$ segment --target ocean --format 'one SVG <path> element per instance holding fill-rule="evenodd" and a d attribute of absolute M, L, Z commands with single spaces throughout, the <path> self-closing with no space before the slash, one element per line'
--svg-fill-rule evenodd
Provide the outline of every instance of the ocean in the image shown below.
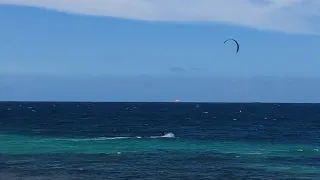
<path fill-rule="evenodd" d="M 126 103 L 88 103 L 30 102 L 0 102 L 0 180 L 108 180 L 140 179 L 145 180 L 204 180 L 208 179 L 230 180 L 247 179 L 264 180 L 274 180 L 296 179 L 320 180 L 320 104 L 282 104 L 244 103 Z"/>

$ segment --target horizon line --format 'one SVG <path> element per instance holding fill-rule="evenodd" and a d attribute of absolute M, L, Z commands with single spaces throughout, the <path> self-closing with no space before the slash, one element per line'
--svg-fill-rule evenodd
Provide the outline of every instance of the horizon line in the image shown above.
<path fill-rule="evenodd" d="M 189 103 L 208 104 L 320 104 L 320 102 L 273 102 L 253 101 L 255 102 L 243 101 L 240 102 L 236 101 L 218 101 L 214 102 L 206 101 L 181 101 L 180 99 L 180 102 L 170 101 L 75 101 L 77 100 L 71 101 L 65 101 L 61 100 L 57 101 L 34 100 L 30 101 L 13 101 L 7 100 L 9 101 L 0 100 L 0 103 L 166 103 L 181 104 L 181 103 L 185 104 Z"/>

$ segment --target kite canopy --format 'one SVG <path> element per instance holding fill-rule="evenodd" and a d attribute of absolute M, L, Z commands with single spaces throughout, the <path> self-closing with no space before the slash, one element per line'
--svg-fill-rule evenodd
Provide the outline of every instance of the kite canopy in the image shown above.
<path fill-rule="evenodd" d="M 237 41 L 234 39 L 228 39 L 223 43 L 229 42 L 227 41 L 231 40 L 235 42 L 237 46 L 237 50 L 236 53 L 238 53 L 239 49 L 239 45 Z"/>

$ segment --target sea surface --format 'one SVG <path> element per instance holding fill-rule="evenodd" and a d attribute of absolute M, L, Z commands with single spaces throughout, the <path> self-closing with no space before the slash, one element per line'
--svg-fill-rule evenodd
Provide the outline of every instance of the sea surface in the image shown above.
<path fill-rule="evenodd" d="M 19 102 L 0 102 L 0 180 L 108 180 L 124 180 L 131 179 L 154 180 L 204 180 L 208 179 L 233 180 L 243 179 L 270 180 L 298 179 L 320 180 L 320 104 L 274 104 L 252 103 L 244 104 L 210 103 L 67 103 L 49 102 L 45 103 Z"/>

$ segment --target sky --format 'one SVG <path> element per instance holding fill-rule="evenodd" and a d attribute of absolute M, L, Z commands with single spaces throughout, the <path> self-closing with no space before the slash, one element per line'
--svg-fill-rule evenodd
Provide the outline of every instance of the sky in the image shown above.
<path fill-rule="evenodd" d="M 320 56 L 319 52 L 320 42 L 320 1 L 310 0 L 140 0 L 0 0 L 0 22 L 1 26 L 0 39 L 0 100 L 73 101 L 172 101 L 176 99 L 183 101 L 236 102 L 240 101 L 287 102 L 320 102 L 320 70 Z M 224 41 L 230 38 L 236 39 L 240 45 L 239 53 L 236 53 L 236 44 L 230 41 L 224 45 Z"/>

